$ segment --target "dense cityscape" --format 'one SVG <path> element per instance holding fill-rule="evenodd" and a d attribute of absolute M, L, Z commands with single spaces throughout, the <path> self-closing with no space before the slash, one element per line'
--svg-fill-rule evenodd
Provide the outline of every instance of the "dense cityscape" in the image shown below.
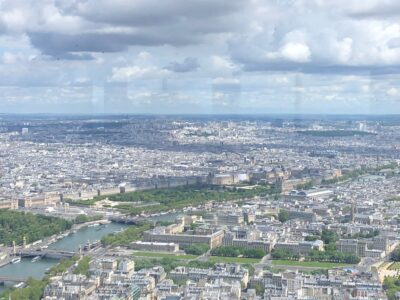
<path fill-rule="evenodd" d="M 2 115 L 1 126 L 0 229 L 1 256 L 0 280 L 3 284 L 2 297 L 6 299 L 319 299 L 396 299 L 399 295 L 400 245 L 400 166 L 400 123 L 396 117 L 318 116 L 111 116 L 107 117 L 29 116 Z"/>
<path fill-rule="evenodd" d="M 400 300 L 400 0 L 21 0 L 0 0 L 0 300 Z"/>

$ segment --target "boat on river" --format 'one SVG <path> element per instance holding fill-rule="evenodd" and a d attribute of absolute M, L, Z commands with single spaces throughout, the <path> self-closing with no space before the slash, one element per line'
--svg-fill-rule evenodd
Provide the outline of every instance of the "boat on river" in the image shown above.
<path fill-rule="evenodd" d="M 12 259 L 11 260 L 12 265 L 13 264 L 20 263 L 21 261 L 21 257 L 16 257 Z"/>
<path fill-rule="evenodd" d="M 26 284 L 23 282 L 19 282 L 19 283 L 14 285 L 13 287 L 16 288 L 21 288 L 25 287 Z"/>
<path fill-rule="evenodd" d="M 34 263 L 35 262 L 41 259 L 41 256 L 36 256 L 30 261 Z"/>

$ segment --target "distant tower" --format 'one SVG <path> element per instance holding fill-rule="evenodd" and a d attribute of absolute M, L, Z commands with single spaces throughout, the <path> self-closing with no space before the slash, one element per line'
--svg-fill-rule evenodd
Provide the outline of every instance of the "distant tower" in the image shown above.
<path fill-rule="evenodd" d="M 282 177 L 278 177 L 275 182 L 275 188 L 277 193 L 282 193 L 284 189 L 284 179 Z"/>
<path fill-rule="evenodd" d="M 23 236 L 23 248 L 26 248 L 26 238 L 27 237 Z"/>
<path fill-rule="evenodd" d="M 22 135 L 26 135 L 29 134 L 29 128 L 24 127 L 23 129 L 22 127 L 21 133 Z"/>

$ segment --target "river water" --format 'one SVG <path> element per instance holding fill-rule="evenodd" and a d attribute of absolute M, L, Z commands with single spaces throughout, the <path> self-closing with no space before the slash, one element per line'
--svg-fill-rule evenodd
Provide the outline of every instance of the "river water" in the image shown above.
<path fill-rule="evenodd" d="M 71 234 L 68 236 L 57 241 L 49 246 L 49 249 L 58 249 L 68 251 L 78 251 L 79 247 L 83 247 L 88 241 L 93 242 L 100 239 L 105 235 L 118 231 L 127 227 L 127 225 L 114 223 L 93 227 L 85 227 L 81 229 L 75 233 Z"/>

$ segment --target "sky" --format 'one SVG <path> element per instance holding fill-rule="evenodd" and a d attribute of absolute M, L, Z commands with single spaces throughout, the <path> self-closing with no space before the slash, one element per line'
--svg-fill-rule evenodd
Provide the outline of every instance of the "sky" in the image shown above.
<path fill-rule="evenodd" d="M 156 0 L 0 0 L 0 113 L 53 113 L 116 114 L 120 113 L 195 114 L 208 113 L 225 114 L 281 114 L 400 114 L 400 0 Z"/>

